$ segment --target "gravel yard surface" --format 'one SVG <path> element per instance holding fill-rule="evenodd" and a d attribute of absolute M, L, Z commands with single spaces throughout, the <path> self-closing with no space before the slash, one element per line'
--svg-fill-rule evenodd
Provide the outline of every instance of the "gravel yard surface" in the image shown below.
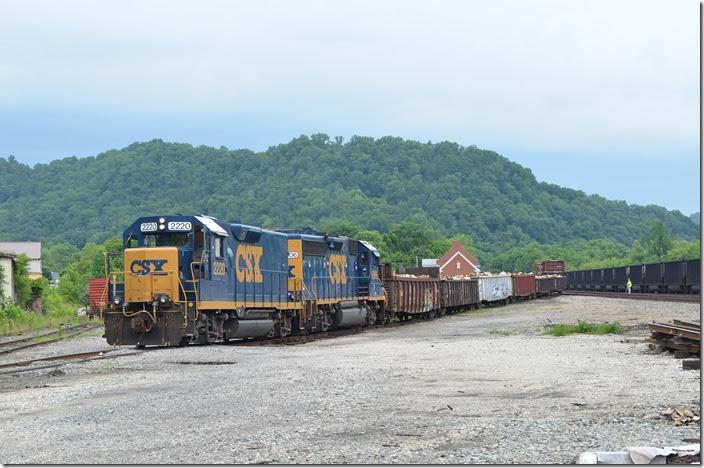
<path fill-rule="evenodd" d="M 149 463 L 566 463 L 583 450 L 611 451 L 639 445 L 672 446 L 700 435 L 698 425 L 675 427 L 659 414 L 674 404 L 700 409 L 700 372 L 681 370 L 681 361 L 669 354 L 652 352 L 640 339 L 649 333 L 641 325 L 653 320 L 700 319 L 700 305 L 566 296 L 478 311 L 294 346 L 202 346 L 138 352 L 129 346 L 104 355 L 112 358 L 39 369 L 0 369 L 0 463 Z M 2 356 L 0 364 L 56 354 L 111 350 L 99 336 L 88 336 Z M 626 335 L 578 335 L 554 337 L 541 334 L 544 323 L 575 323 L 578 319 L 596 322 L 617 320 L 629 329 Z"/>

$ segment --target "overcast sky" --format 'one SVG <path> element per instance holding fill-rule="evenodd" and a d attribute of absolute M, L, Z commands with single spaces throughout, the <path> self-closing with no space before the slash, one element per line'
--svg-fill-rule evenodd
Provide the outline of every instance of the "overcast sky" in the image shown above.
<path fill-rule="evenodd" d="M 302 134 L 396 136 L 423 141 L 449 141 L 491 149 L 533 170 L 537 179 L 633 203 L 663 205 L 687 214 L 699 210 L 699 3 L 693 0 L 572 2 L 520 0 L 452 1 L 182 1 L 0 1 L 0 156 L 14 155 L 19 161 L 32 164 L 74 155 L 85 156 L 151 139 L 262 150 Z"/>

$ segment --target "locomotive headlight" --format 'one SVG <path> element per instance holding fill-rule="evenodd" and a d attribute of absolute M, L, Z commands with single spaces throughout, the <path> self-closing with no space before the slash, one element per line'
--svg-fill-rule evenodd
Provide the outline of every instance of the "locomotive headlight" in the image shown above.
<path fill-rule="evenodd" d="M 164 230 L 166 226 L 164 224 L 160 224 L 159 227 L 160 230 Z"/>
<path fill-rule="evenodd" d="M 165 217 L 164 219 L 163 217 L 159 219 L 159 223 L 162 224 L 164 224 L 166 220 L 165 221 Z"/>
<path fill-rule="evenodd" d="M 122 302 L 122 298 L 118 295 L 116 295 L 113 297 L 113 301 L 112 301 L 115 306 L 119 306 Z"/>
<path fill-rule="evenodd" d="M 159 297 L 159 303 L 162 305 L 164 305 L 168 303 L 169 301 L 169 296 L 165 294 L 161 294 Z"/>

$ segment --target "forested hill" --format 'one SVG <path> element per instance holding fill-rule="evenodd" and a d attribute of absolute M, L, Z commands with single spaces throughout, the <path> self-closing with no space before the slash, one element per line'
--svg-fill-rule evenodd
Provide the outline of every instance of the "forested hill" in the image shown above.
<path fill-rule="evenodd" d="M 647 232 L 653 220 L 662 220 L 673 235 L 691 240 L 699 237 L 696 223 L 679 212 L 656 206 L 636 206 L 537 181 L 531 171 L 493 152 L 447 142 L 427 144 L 390 137 L 381 138 L 353 137 L 347 142 L 318 134 L 310 137 L 303 136 L 261 152 L 170 143 L 155 140 L 85 158 L 71 157 L 32 167 L 18 163 L 14 158 L 0 159 L 0 240 L 40 240 L 46 243 L 65 241 L 80 246 L 89 241 L 100 242 L 119 233 L 137 217 L 150 214 L 200 213 L 270 228 L 312 227 L 320 229 L 342 218 L 365 228 L 386 232 L 391 225 L 408 221 L 428 225 L 442 235 L 468 234 L 483 251 L 498 251 L 534 240 L 543 243 L 565 243 L 571 240 L 605 238 L 629 244 Z"/>

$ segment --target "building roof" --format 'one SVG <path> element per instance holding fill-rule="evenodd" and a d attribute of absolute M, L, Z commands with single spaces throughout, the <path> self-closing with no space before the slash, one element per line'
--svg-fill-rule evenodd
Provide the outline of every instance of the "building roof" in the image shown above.
<path fill-rule="evenodd" d="M 0 242 L 0 251 L 3 251 L 20 255 L 24 254 L 30 259 L 36 260 L 41 259 L 41 242 Z"/>
<path fill-rule="evenodd" d="M 41 260 L 41 242 L 0 242 L 0 251 L 13 254 L 16 256 L 25 255 L 29 258 L 28 269 L 31 276 L 41 275 L 42 271 Z"/>
<path fill-rule="evenodd" d="M 456 257 L 459 256 L 469 263 L 472 267 L 479 271 L 480 267 L 479 261 L 468 252 L 464 248 L 459 240 L 453 240 L 451 248 L 439 259 L 437 263 L 440 267 L 442 269 L 452 260 Z"/>

